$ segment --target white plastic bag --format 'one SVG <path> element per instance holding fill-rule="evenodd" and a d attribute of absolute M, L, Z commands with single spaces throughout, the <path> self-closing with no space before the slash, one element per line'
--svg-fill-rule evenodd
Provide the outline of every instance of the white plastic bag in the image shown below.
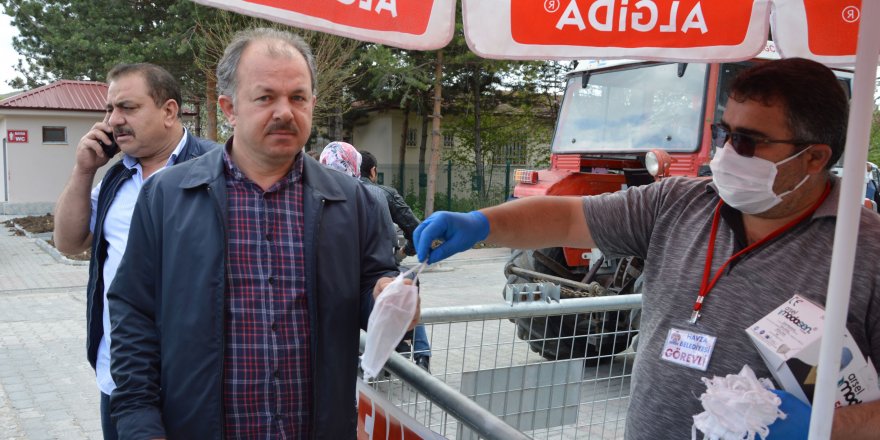
<path fill-rule="evenodd" d="M 418 306 L 418 289 L 415 282 L 427 263 L 423 263 L 397 276 L 395 280 L 385 287 L 376 300 L 368 321 L 366 344 L 361 363 L 365 379 L 377 377 L 382 368 L 403 337 L 412 321 L 414 315 Z M 405 277 L 417 270 L 413 285 L 404 284 Z"/>

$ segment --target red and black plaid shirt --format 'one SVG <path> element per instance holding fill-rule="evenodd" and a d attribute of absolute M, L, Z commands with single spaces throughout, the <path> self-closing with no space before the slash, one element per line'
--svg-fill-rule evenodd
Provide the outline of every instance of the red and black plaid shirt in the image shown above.
<path fill-rule="evenodd" d="M 304 438 L 309 434 L 311 415 L 310 328 L 305 283 L 303 237 L 304 231 L 302 171 L 304 163 L 300 154 L 288 175 L 264 191 L 241 172 L 224 152 L 229 225 L 227 235 L 228 246 L 226 260 L 224 389 L 223 387 L 226 438 L 268 439 L 287 439 Z"/>

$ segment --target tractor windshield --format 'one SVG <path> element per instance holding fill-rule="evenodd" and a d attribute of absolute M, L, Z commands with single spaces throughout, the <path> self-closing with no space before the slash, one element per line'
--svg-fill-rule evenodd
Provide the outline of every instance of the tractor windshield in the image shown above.
<path fill-rule="evenodd" d="M 633 152 L 660 148 L 672 152 L 691 152 L 699 149 L 701 122 L 707 77 L 707 65 L 703 64 L 639 64 L 628 67 L 569 76 L 551 149 L 556 153 Z"/>

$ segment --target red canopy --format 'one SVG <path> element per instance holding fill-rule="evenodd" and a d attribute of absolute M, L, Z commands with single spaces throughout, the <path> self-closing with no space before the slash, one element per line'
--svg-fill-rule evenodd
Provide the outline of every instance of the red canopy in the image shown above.
<path fill-rule="evenodd" d="M 455 0 L 246 0 L 192 0 L 198 3 L 297 27 L 413 50 L 432 50 L 442 48 L 450 42 L 455 28 Z"/>
<path fill-rule="evenodd" d="M 592 1 L 560 0 L 515 0 L 505 1 L 463 0 L 465 32 L 470 47 L 475 53 L 488 58 L 539 59 L 631 58 L 672 61 L 700 61 L 704 62 L 742 60 L 753 57 L 762 50 L 771 29 L 777 46 L 783 56 L 811 58 L 829 65 L 853 64 L 860 12 L 858 0 L 843 3 L 839 0 L 776 0 L 734 1 L 676 0 L 596 0 Z"/>

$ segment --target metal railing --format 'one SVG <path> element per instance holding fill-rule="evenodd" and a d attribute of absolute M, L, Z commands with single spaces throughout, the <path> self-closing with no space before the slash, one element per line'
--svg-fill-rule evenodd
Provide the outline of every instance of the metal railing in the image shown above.
<path fill-rule="evenodd" d="M 622 439 L 629 396 L 629 381 L 634 352 L 627 348 L 637 332 L 635 325 L 641 305 L 641 295 L 620 296 L 567 299 L 557 303 L 530 303 L 448 307 L 422 310 L 421 321 L 426 327 L 432 351 L 430 375 L 405 358 L 413 353 L 394 354 L 385 367 L 390 376 L 371 381 L 370 385 L 395 406 L 440 436 L 457 439 L 500 438 Z"/>

